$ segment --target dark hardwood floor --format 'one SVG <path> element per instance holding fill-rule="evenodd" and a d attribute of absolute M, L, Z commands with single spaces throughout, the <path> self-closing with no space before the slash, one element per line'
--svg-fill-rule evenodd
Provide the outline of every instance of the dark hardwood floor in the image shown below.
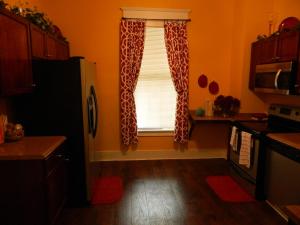
<path fill-rule="evenodd" d="M 223 159 L 204 159 L 202 160 L 172 160 L 148 161 L 101 162 L 100 171 L 100 176 L 113 175 L 117 175 L 123 178 L 125 191 L 123 198 L 119 203 L 110 205 L 100 205 L 83 208 L 77 208 L 65 209 L 58 220 L 58 225 L 283 225 L 287 223 L 271 209 L 265 202 L 233 203 L 224 202 L 218 198 L 205 181 L 205 177 L 209 175 L 227 175 L 229 172 L 228 162 Z"/>

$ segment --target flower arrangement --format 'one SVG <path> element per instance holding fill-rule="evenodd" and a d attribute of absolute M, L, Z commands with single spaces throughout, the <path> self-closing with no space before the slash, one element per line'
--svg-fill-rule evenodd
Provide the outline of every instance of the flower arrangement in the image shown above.
<path fill-rule="evenodd" d="M 61 39 L 66 40 L 66 39 L 62 34 L 59 28 L 53 24 L 51 20 L 45 15 L 45 13 L 38 11 L 37 7 L 29 8 L 28 6 L 28 2 L 22 3 L 17 4 L 19 5 L 15 5 L 8 7 L 6 6 L 9 5 L 3 1 L 5 0 L 0 0 L 0 9 L 2 8 L 6 8 L 12 13 L 16 15 L 21 16 L 23 17 L 43 30 L 52 34 Z"/>
<path fill-rule="evenodd" d="M 215 99 L 213 108 L 214 110 L 214 114 L 218 115 L 229 116 L 235 115 L 239 111 L 240 107 L 240 100 L 231 96 L 226 96 L 220 95 Z"/>
<path fill-rule="evenodd" d="M 24 2 L 26 3 L 21 3 L 18 5 L 14 5 L 9 8 L 9 9 L 13 14 L 24 17 L 25 18 L 42 29 L 42 30 L 50 32 L 52 31 L 52 23 L 49 18 L 48 19 L 44 13 L 37 10 L 37 7 L 33 7 L 33 9 L 29 8 L 28 6 L 28 2 Z"/>
<path fill-rule="evenodd" d="M 47 18 L 43 12 L 39 12 L 35 6 L 33 9 L 27 8 L 24 9 L 24 17 L 32 23 L 36 25 L 42 29 L 42 30 L 47 31 L 51 33 L 52 33 L 52 29 L 53 25 L 49 18 Z"/>

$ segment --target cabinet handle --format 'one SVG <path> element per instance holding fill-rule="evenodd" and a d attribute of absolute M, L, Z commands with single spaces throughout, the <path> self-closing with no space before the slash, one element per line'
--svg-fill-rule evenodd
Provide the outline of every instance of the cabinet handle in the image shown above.
<path fill-rule="evenodd" d="M 31 87 L 35 88 L 37 85 L 33 83 L 32 85 L 31 83 Z"/>
<path fill-rule="evenodd" d="M 56 154 L 56 157 L 61 158 L 63 158 L 63 155 L 62 154 L 58 154 L 57 156 Z"/>

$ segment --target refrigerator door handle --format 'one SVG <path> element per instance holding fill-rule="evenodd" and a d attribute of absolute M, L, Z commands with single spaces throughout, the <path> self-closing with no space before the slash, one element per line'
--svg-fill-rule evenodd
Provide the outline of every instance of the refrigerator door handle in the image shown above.
<path fill-rule="evenodd" d="M 90 95 L 87 99 L 87 106 L 88 122 L 88 133 L 91 133 L 92 132 L 93 122 L 93 115 L 92 100 Z"/>
<path fill-rule="evenodd" d="M 94 111 L 93 109 L 93 113 L 95 113 L 93 116 L 92 123 L 92 133 L 93 137 L 95 137 L 97 132 L 98 120 L 98 107 L 96 94 L 94 86 L 92 85 L 90 88 L 91 95 L 92 101 L 94 105 L 95 112 Z M 94 117 L 95 115 L 95 119 L 94 121 Z"/>

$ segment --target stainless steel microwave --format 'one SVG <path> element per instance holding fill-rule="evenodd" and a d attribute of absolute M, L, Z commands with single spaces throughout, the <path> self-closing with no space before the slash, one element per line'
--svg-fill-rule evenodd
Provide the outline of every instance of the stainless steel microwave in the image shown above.
<path fill-rule="evenodd" d="M 257 92 L 269 93 L 282 94 L 288 95 L 293 93 L 295 89 L 296 73 L 296 64 L 292 60 L 287 62 L 282 62 L 256 65 L 255 71 L 254 84 L 254 91 Z"/>

